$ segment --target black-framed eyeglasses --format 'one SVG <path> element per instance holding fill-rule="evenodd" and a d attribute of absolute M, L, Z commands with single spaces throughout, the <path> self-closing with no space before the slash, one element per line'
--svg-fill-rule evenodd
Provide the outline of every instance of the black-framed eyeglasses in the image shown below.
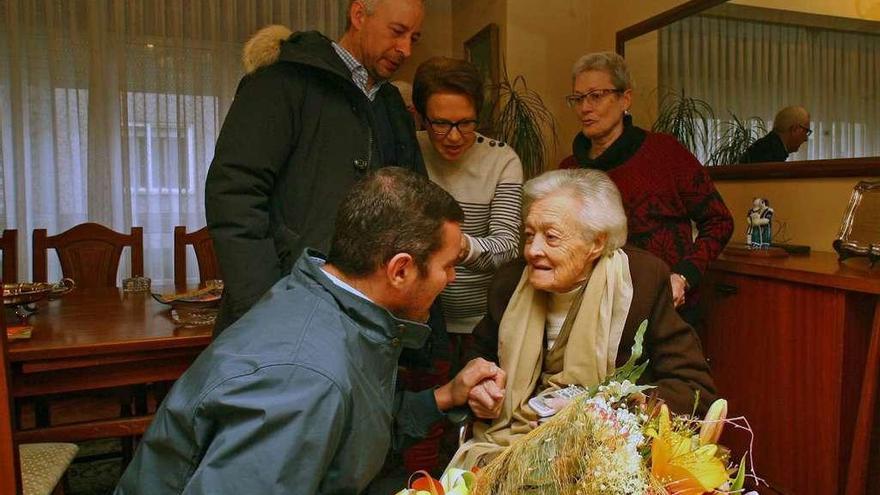
<path fill-rule="evenodd" d="M 803 125 L 799 125 L 799 127 L 805 131 L 807 137 L 811 136 L 811 135 L 813 132 L 814 131 L 810 128 Z"/>
<path fill-rule="evenodd" d="M 624 92 L 624 90 L 613 88 L 609 88 L 605 89 L 597 89 L 584 94 L 576 93 L 566 96 L 565 99 L 567 106 L 571 108 L 578 108 L 586 101 L 591 106 L 595 106 L 601 102 L 606 97 L 611 94 Z"/>
<path fill-rule="evenodd" d="M 478 125 L 478 121 L 474 119 L 466 119 L 453 122 L 446 120 L 433 120 L 426 117 L 426 121 L 430 130 L 435 134 L 441 136 L 445 136 L 451 132 L 453 128 L 457 129 L 461 135 L 471 134 L 476 131 Z"/>

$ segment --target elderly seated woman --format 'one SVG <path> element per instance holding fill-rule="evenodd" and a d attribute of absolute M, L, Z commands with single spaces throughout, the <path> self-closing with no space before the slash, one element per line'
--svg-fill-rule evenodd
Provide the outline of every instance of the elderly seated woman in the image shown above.
<path fill-rule="evenodd" d="M 480 416 L 498 417 L 490 423 L 476 423 L 473 438 L 461 447 L 450 465 L 466 468 L 486 463 L 517 437 L 533 428 L 538 415 L 527 405 L 530 398 L 549 388 L 571 385 L 592 386 L 600 382 L 628 359 L 638 326 L 647 319 L 643 359 L 651 360 L 640 382 L 654 385 L 660 398 L 676 411 L 690 413 L 699 391 L 698 412 L 704 411 L 715 398 L 714 385 L 696 333 L 674 310 L 668 268 L 660 259 L 641 249 L 625 246 L 627 222 L 618 189 L 606 174 L 590 169 L 550 171 L 527 182 L 524 189 L 525 259 L 501 267 L 490 286 L 488 314 L 474 330 L 475 344 L 473 355 L 497 362 L 506 373 L 505 398 L 499 409 Z M 480 385 L 495 388 L 494 381 Z"/>

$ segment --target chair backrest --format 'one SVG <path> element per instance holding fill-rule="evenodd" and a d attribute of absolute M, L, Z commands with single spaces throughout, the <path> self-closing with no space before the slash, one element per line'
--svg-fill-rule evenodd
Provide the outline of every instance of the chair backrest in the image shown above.
<path fill-rule="evenodd" d="M 207 226 L 187 234 L 185 226 L 176 226 L 174 230 L 174 280 L 176 286 L 181 287 L 186 286 L 186 245 L 192 245 L 195 252 L 201 282 L 214 279 L 220 279 L 221 276 L 212 241 Z"/>
<path fill-rule="evenodd" d="M 3 230 L 3 234 L 0 238 L 0 251 L 2 251 L 2 277 L 4 283 L 13 283 L 18 282 L 17 269 L 17 230 L 14 229 L 10 230 Z"/>
<path fill-rule="evenodd" d="M 74 279 L 78 287 L 84 288 L 97 287 L 115 287 L 117 272 L 123 247 L 127 246 L 131 248 L 131 276 L 143 276 L 143 235 L 141 227 L 131 227 L 131 234 L 122 234 L 95 223 L 83 223 L 54 236 L 47 236 L 46 229 L 35 229 L 33 233 L 33 270 L 35 282 L 47 282 L 47 251 L 51 248 L 56 249 L 60 262 L 63 276 Z"/>
<path fill-rule="evenodd" d="M 20 493 L 21 487 L 21 476 L 17 444 L 14 435 L 14 411 L 12 400 L 10 365 L 8 359 L 6 326 L 5 319 L 0 314 L 0 493 L 7 494 L 13 494 Z M 2 299 L 2 286 L 0 286 L 0 299 Z"/>

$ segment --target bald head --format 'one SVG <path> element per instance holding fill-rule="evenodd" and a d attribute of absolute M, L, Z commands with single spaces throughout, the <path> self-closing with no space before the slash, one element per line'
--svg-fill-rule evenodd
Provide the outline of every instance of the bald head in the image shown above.
<path fill-rule="evenodd" d="M 811 133 L 810 126 L 810 116 L 807 110 L 801 106 L 789 106 L 780 110 L 775 116 L 773 126 L 773 131 L 779 136 L 788 152 L 791 153 L 797 152 L 801 145 L 807 141 L 808 137 Z"/>
<path fill-rule="evenodd" d="M 799 125 L 803 125 L 809 128 L 810 116 L 807 110 L 801 106 L 789 106 L 780 110 L 776 115 L 774 119 L 773 130 L 779 132 L 790 129 Z"/>

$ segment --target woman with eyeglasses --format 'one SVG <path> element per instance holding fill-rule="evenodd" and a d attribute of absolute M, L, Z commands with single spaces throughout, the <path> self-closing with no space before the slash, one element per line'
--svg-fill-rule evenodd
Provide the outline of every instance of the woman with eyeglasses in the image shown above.
<path fill-rule="evenodd" d="M 469 334 L 486 313 L 486 294 L 493 275 L 498 267 L 518 256 L 523 175 L 521 161 L 511 147 L 477 132 L 484 96 L 483 78 L 474 66 L 467 61 L 443 57 L 434 57 L 421 64 L 416 71 L 413 86 L 413 102 L 424 123 L 424 131 L 418 133 L 418 139 L 430 179 L 445 189 L 458 201 L 465 213 L 465 221 L 461 228 L 464 234 L 455 281 L 440 295 L 448 330 L 456 347 L 453 351 L 457 354 L 467 343 Z"/>
<path fill-rule="evenodd" d="M 573 154 L 560 163 L 560 168 L 590 168 L 607 172 L 620 191 L 628 220 L 629 243 L 647 250 L 665 261 L 671 269 L 670 281 L 675 305 L 684 319 L 693 325 L 699 324 L 697 289 L 707 267 L 720 253 L 733 231 L 732 217 L 704 168 L 694 156 L 670 135 L 651 132 L 634 126 L 628 112 L 632 102 L 632 81 L 625 60 L 614 52 L 586 54 L 575 63 L 572 72 L 573 93 L 566 97 L 566 102 L 579 118 L 582 128 L 573 141 Z M 695 236 L 692 223 L 697 227 Z"/>

